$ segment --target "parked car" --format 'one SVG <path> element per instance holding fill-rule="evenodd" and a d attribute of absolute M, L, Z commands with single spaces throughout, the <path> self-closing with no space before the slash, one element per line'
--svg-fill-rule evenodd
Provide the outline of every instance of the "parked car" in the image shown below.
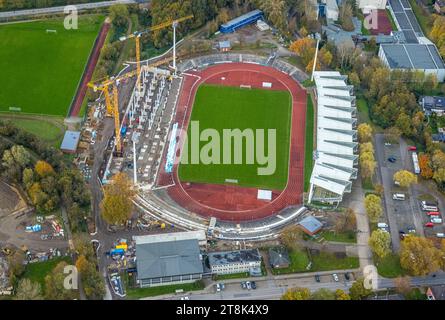
<path fill-rule="evenodd" d="M 251 290 L 251 282 L 247 281 L 246 284 L 247 289 L 250 290 Z"/>
<path fill-rule="evenodd" d="M 436 211 L 429 211 L 431 212 L 427 212 L 425 213 L 429 216 L 440 216 L 440 212 Z"/>
<path fill-rule="evenodd" d="M 394 163 L 396 162 L 396 158 L 394 157 L 389 157 L 388 160 L 389 162 Z"/>
<path fill-rule="evenodd" d="M 414 146 L 409 146 L 408 149 L 410 151 L 417 151 L 417 148 Z"/>
<path fill-rule="evenodd" d="M 251 287 L 252 289 L 256 289 L 257 287 L 255 281 L 252 281 L 251 283 Z"/>
<path fill-rule="evenodd" d="M 393 200 L 397 200 L 404 201 L 406 197 L 405 198 L 405 194 L 401 193 L 396 193 L 394 194 L 393 195 Z"/>
<path fill-rule="evenodd" d="M 216 292 L 220 292 L 221 290 L 220 284 L 218 282 L 216 285 Z"/>
<path fill-rule="evenodd" d="M 349 272 L 348 274 L 347 271 L 344 275 L 344 276 L 346 280 L 350 280 Z"/>
<path fill-rule="evenodd" d="M 377 226 L 379 228 L 388 228 L 389 227 L 388 224 L 381 222 L 382 223 L 378 223 Z"/>
<path fill-rule="evenodd" d="M 437 217 L 432 216 L 431 218 L 431 222 L 436 224 L 440 224 L 442 223 L 442 219 Z"/>
<path fill-rule="evenodd" d="M 246 289 L 247 287 L 246 282 L 244 281 L 242 282 L 241 283 L 241 287 L 242 289 Z"/>
<path fill-rule="evenodd" d="M 319 275 L 315 275 L 315 278 L 316 282 L 320 282 L 320 276 Z"/>
<path fill-rule="evenodd" d="M 408 233 L 416 233 L 416 231 L 414 227 L 408 227 Z"/>
<path fill-rule="evenodd" d="M 391 146 L 391 143 L 386 142 L 384 145 L 387 146 Z"/>
<path fill-rule="evenodd" d="M 337 282 L 339 281 L 338 275 L 334 273 L 335 274 L 332 274 L 334 281 Z"/>
<path fill-rule="evenodd" d="M 428 227 L 434 227 L 434 223 L 432 222 L 428 222 L 423 226 Z"/>
<path fill-rule="evenodd" d="M 436 233 L 436 237 L 441 238 L 445 238 L 445 233 Z"/>

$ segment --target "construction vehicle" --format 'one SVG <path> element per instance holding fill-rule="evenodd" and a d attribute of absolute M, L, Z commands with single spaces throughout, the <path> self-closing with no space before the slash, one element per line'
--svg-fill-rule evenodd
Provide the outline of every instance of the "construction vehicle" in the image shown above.
<path fill-rule="evenodd" d="M 193 15 L 189 15 L 184 17 L 176 19 L 172 19 L 142 31 L 137 31 L 132 34 L 128 36 L 124 36 L 120 37 L 119 41 L 125 41 L 129 39 L 135 38 L 135 42 L 136 48 L 135 48 L 137 71 L 137 82 L 138 90 L 140 90 L 140 75 L 141 71 L 140 58 L 140 38 L 143 34 L 156 31 L 172 26 L 173 30 L 173 70 L 176 75 L 176 29 L 179 23 L 193 18 Z"/>

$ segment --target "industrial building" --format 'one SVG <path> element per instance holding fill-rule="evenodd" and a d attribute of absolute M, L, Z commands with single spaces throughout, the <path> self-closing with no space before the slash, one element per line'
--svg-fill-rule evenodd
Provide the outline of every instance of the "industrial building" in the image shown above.
<path fill-rule="evenodd" d="M 351 192 L 352 180 L 357 178 L 357 170 L 358 158 L 357 153 L 358 149 L 357 136 L 356 101 L 352 86 L 346 83 L 347 77 L 335 71 L 318 71 L 313 74 L 316 85 L 317 99 L 317 148 L 314 153 L 315 162 L 311 176 L 308 202 L 317 201 L 332 204 L 341 202 L 345 193 Z"/>
<path fill-rule="evenodd" d="M 199 240 L 186 232 L 179 235 L 171 234 L 165 234 L 159 235 L 134 237 L 136 244 L 136 254 L 137 282 L 140 287 L 149 287 L 174 284 L 194 282 L 201 279 L 204 272 L 204 266 L 199 245 Z"/>
<path fill-rule="evenodd" d="M 73 154 L 76 153 L 79 144 L 81 132 L 79 131 L 66 131 L 65 135 L 60 148 L 62 152 Z"/>
<path fill-rule="evenodd" d="M 238 29 L 245 26 L 255 22 L 260 19 L 263 19 L 263 13 L 262 11 L 257 9 L 236 18 L 227 22 L 227 23 L 221 25 L 220 28 L 220 32 L 223 33 L 229 33 L 234 32 Z"/>
<path fill-rule="evenodd" d="M 248 250 L 243 250 L 223 252 L 219 252 L 209 253 L 208 256 L 209 263 L 212 273 L 221 275 L 226 274 L 240 273 L 245 272 L 249 272 L 252 274 L 257 274 L 261 275 L 261 263 L 262 259 L 258 249 L 250 249 Z"/>
<path fill-rule="evenodd" d="M 411 70 L 422 71 L 426 74 L 434 74 L 439 82 L 443 82 L 445 79 L 445 66 L 435 45 L 431 44 L 417 44 L 407 43 L 405 44 L 382 44 L 379 49 L 379 57 L 386 66 L 391 69 L 407 69 Z"/>

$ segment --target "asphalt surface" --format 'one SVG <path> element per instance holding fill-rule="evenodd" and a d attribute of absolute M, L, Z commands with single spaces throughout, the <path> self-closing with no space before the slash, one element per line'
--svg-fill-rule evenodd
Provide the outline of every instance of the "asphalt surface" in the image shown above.
<path fill-rule="evenodd" d="M 22 16 L 26 16 L 46 14 L 52 14 L 64 12 L 65 6 L 56 6 L 58 7 L 53 7 L 32 9 L 12 11 L 0 12 L 0 18 L 9 18 Z M 117 4 L 134 4 L 138 2 L 134 0 L 115 0 L 113 1 L 106 1 L 93 3 L 75 4 L 77 10 L 82 10 L 99 8 L 108 7 Z"/>

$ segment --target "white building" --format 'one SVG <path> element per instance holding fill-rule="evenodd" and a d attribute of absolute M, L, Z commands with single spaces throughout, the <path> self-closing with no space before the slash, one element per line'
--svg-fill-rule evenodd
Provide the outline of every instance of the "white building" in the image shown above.
<path fill-rule="evenodd" d="M 368 14 L 371 10 L 378 9 L 383 10 L 385 9 L 387 4 L 387 0 L 357 0 L 356 2 L 358 7 L 364 12 L 362 13 Z"/>
<path fill-rule="evenodd" d="M 431 44 L 413 43 L 409 43 L 405 44 L 382 44 L 379 49 L 379 58 L 390 70 L 399 69 L 422 71 L 426 74 L 434 74 L 439 82 L 444 82 L 445 78 L 445 66 L 435 45 Z"/>
<path fill-rule="evenodd" d="M 251 249 L 249 250 L 243 250 L 223 252 L 216 252 L 208 254 L 209 263 L 212 273 L 217 274 L 229 274 L 247 272 L 257 271 L 261 272 L 261 263 L 262 259 L 258 249 Z"/>
<path fill-rule="evenodd" d="M 356 100 L 353 94 L 353 86 L 346 84 L 347 77 L 342 75 L 338 72 L 324 71 L 318 71 L 313 74 L 317 90 L 317 145 L 314 154 L 315 162 L 310 181 L 311 185 L 308 202 L 315 201 L 334 203 L 341 203 L 344 193 L 351 192 L 352 180 L 357 178 L 357 171 L 356 167 L 358 160 L 357 151 L 358 147 L 357 138 Z"/>

